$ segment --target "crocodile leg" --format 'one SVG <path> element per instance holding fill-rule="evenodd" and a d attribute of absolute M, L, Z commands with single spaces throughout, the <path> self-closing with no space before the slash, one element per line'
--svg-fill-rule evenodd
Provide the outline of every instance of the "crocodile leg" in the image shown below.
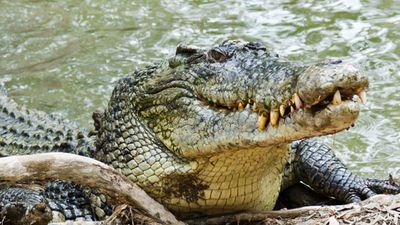
<path fill-rule="evenodd" d="M 53 212 L 59 212 L 56 214 L 62 214 L 66 220 L 75 220 L 80 218 L 86 221 L 101 220 L 106 216 L 111 214 L 111 208 L 106 201 L 106 197 L 98 193 L 94 190 L 89 188 L 85 188 L 80 185 L 67 181 L 58 180 L 56 181 L 46 183 L 44 192 L 43 193 L 44 197 L 48 200 L 49 206 Z M 53 220 L 55 219 L 53 215 Z"/>
<path fill-rule="evenodd" d="M 50 208 L 48 206 L 48 201 L 41 195 L 39 191 L 29 189 L 20 187 L 9 187 L 3 184 L 0 188 L 0 219 L 4 225 L 5 224 L 48 224 L 52 217 Z"/>
<path fill-rule="evenodd" d="M 316 191 L 328 196 L 333 197 L 342 202 L 348 203 L 355 202 L 359 202 L 374 195 L 383 193 L 394 194 L 400 193 L 400 186 L 396 185 L 389 181 L 384 180 L 363 178 L 352 173 L 337 159 L 329 147 L 323 144 L 309 140 L 293 142 L 292 148 L 295 152 L 293 167 L 294 172 L 298 179 L 308 185 Z"/>
<path fill-rule="evenodd" d="M 30 224 L 32 221 L 35 224 L 47 224 L 50 222 L 62 222 L 66 220 L 77 220 L 81 219 L 86 221 L 101 220 L 107 215 L 111 215 L 111 207 L 105 203 L 106 199 L 91 189 L 85 188 L 71 182 L 63 181 L 48 182 L 44 187 L 28 185 L 11 187 L 6 185 L 0 186 L 0 220 L 4 218 L 5 224 Z"/>

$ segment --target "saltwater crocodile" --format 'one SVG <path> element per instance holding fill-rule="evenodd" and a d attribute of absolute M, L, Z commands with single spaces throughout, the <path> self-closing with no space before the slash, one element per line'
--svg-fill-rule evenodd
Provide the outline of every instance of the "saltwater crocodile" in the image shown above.
<path fill-rule="evenodd" d="M 365 90 L 368 85 L 368 78 L 354 66 L 336 59 L 311 65 L 305 65 L 291 62 L 266 49 L 262 44 L 255 42 L 226 41 L 208 50 L 187 46 L 179 46 L 172 58 L 136 72 L 120 80 L 116 85 L 106 111 L 93 113 L 95 129 L 90 135 L 84 130 L 71 123 L 38 112 L 19 108 L 5 97 L 0 97 L 0 145 L 2 155 L 56 151 L 71 152 L 95 158 L 113 166 L 176 214 L 181 216 L 196 214 L 210 215 L 248 210 L 272 210 L 282 186 L 287 187 L 291 182 L 300 180 L 320 192 L 344 202 L 357 202 L 379 192 L 398 193 L 400 189 L 383 181 L 361 178 L 351 173 L 336 159 L 327 146 L 306 139 L 312 137 L 336 133 L 353 125 L 360 111 L 358 101 L 365 101 Z"/>

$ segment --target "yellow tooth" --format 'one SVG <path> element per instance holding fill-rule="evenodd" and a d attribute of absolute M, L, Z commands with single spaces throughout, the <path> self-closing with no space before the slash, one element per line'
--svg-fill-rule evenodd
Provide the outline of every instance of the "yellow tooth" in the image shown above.
<path fill-rule="evenodd" d="M 260 130 L 264 130 L 267 122 L 268 120 L 268 114 L 266 113 L 260 113 L 258 117 L 258 127 Z"/>
<path fill-rule="evenodd" d="M 367 93 L 363 90 L 361 91 L 360 91 L 358 95 L 362 103 L 365 105 L 367 101 L 366 94 Z"/>
<path fill-rule="evenodd" d="M 334 95 L 332 102 L 333 105 L 336 105 L 341 103 L 342 102 L 341 97 L 340 91 L 338 90 L 337 90 Z"/>
<path fill-rule="evenodd" d="M 275 127 L 276 126 L 277 126 L 279 119 L 279 112 L 277 111 L 271 111 L 270 114 L 270 120 L 271 126 Z"/>
<path fill-rule="evenodd" d="M 296 108 L 296 109 L 300 109 L 301 108 L 303 104 L 300 98 L 296 92 L 294 95 L 294 101 Z"/>
<path fill-rule="evenodd" d="M 245 106 L 244 105 L 242 102 L 239 102 L 238 106 L 238 110 L 241 110 L 239 111 L 243 110 Z"/>
<path fill-rule="evenodd" d="M 290 106 L 290 111 L 293 113 L 295 110 L 293 106 Z"/>
<path fill-rule="evenodd" d="M 284 105 L 280 105 L 279 112 L 280 110 L 280 115 L 283 117 L 285 114 L 285 106 Z"/>
<path fill-rule="evenodd" d="M 257 104 L 255 102 L 253 105 L 253 111 L 256 112 L 258 108 L 257 109 Z"/>
<path fill-rule="evenodd" d="M 315 102 L 311 104 L 314 105 L 315 105 L 321 102 L 321 95 L 317 96 L 319 97 L 314 101 Z"/>

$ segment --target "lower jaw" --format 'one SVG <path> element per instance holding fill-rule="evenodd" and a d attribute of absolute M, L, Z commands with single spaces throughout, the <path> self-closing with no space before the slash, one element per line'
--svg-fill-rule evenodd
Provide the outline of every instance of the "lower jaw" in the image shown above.
<path fill-rule="evenodd" d="M 303 114 L 299 119 L 296 115 L 293 116 L 295 127 L 297 124 L 302 125 L 306 120 L 306 130 L 310 131 L 311 137 L 318 136 L 335 133 L 347 128 L 351 127 L 355 122 L 358 117 L 360 111 L 358 103 L 348 100 L 349 101 L 344 101 L 340 104 L 336 105 L 331 104 L 327 105 L 324 109 L 318 111 L 314 111 L 311 109 L 304 109 Z M 301 131 L 301 126 L 297 128 Z"/>
<path fill-rule="evenodd" d="M 290 142 L 296 140 L 331 134 L 341 131 L 350 127 L 355 123 L 360 111 L 358 103 L 350 100 L 348 100 L 336 105 L 330 104 L 324 108 L 317 111 L 310 108 L 304 108 L 297 111 L 286 117 L 280 119 L 278 125 L 274 127 L 269 125 L 265 130 L 259 130 L 259 135 L 266 141 L 262 141 L 261 145 L 267 146 L 284 142 Z"/>

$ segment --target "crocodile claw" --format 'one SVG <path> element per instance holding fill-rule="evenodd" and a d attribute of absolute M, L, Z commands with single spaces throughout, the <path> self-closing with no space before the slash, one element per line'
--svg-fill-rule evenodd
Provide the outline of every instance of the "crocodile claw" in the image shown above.
<path fill-rule="evenodd" d="M 349 185 L 350 191 L 346 193 L 346 197 L 345 202 L 349 203 L 354 202 L 359 202 L 363 200 L 373 196 L 377 194 L 400 194 L 400 186 L 397 184 L 392 182 L 391 179 L 387 180 L 375 179 L 358 177 L 358 175 L 356 179 L 358 182 L 353 183 Z"/>

